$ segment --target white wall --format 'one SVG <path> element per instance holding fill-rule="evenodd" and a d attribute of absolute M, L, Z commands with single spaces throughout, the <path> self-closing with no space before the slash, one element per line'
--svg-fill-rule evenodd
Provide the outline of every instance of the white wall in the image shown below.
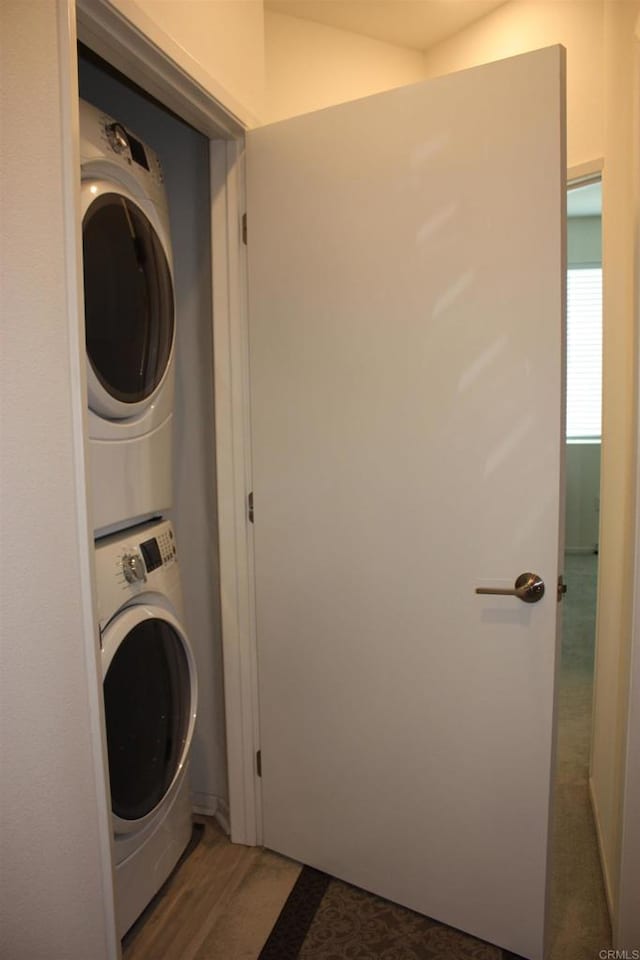
<path fill-rule="evenodd" d="M 567 261 L 569 266 L 599 265 L 602 261 L 602 226 L 601 217 L 597 216 L 567 218 Z"/>
<path fill-rule="evenodd" d="M 271 122 L 422 80 L 425 76 L 424 57 L 418 52 L 335 28 L 273 12 L 265 11 L 265 41 L 266 89 L 265 122 Z"/>
<path fill-rule="evenodd" d="M 263 113 L 264 91 L 264 29 L 262 0 L 110 0 L 113 5 L 164 49 L 168 49 L 172 56 L 232 113 L 251 126 L 258 123 Z"/>
<path fill-rule="evenodd" d="M 511 0 L 461 32 L 430 49 L 425 56 L 426 75 L 432 77 L 558 43 L 567 47 L 567 135 L 568 167 L 576 166 L 603 156 L 603 55 L 602 34 L 603 0 Z"/>
<path fill-rule="evenodd" d="M 600 467 L 601 444 L 568 443 L 566 449 L 566 459 L 565 466 L 566 474 L 565 549 L 569 552 L 592 552 L 596 549 L 599 539 Z"/>
<path fill-rule="evenodd" d="M 172 513 L 180 557 L 187 630 L 196 660 L 199 681 L 198 714 L 193 744 L 190 776 L 195 805 L 208 813 L 215 813 L 221 801 L 225 811 L 228 798 L 226 768 L 219 583 L 212 361 L 211 252 L 209 206 L 209 152 L 207 139 L 93 64 L 82 61 L 80 72 L 80 94 L 127 125 L 158 153 L 162 162 L 169 201 L 174 262 L 176 309 L 176 394 L 174 424 L 174 509 Z"/>
<path fill-rule="evenodd" d="M 64 108 L 74 94 L 73 51 L 66 48 L 64 27 L 58 32 L 58 4 L 2 0 L 0 34 L 2 38 L 1 78 L 3 139 L 0 166 L 0 196 L 2 200 L 1 303 L 2 329 L 2 470 L 0 609 L 2 629 L 0 808 L 2 823 L 0 882 L 2 955 L 13 960 L 105 960 L 116 956 L 109 846 L 111 830 L 99 729 L 98 639 L 92 615 L 89 573 L 91 539 L 86 516 L 82 435 L 81 326 L 74 304 L 79 288 L 75 252 L 66 239 L 76 231 L 76 159 Z"/>

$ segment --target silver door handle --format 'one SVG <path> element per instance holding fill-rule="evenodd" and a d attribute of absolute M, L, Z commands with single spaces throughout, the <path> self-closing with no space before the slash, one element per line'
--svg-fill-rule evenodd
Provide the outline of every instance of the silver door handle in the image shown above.
<path fill-rule="evenodd" d="M 545 591 L 545 586 L 544 582 L 537 574 L 529 572 L 525 572 L 516 579 L 513 589 L 476 587 L 475 594 L 514 596 L 526 603 L 535 603 L 543 598 Z"/>

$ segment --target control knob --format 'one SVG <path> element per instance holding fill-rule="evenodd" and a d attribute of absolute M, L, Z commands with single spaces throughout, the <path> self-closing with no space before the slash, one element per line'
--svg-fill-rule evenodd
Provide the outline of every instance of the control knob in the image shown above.
<path fill-rule="evenodd" d="M 125 578 L 127 582 L 133 584 L 137 582 L 142 582 L 146 581 L 146 574 L 142 558 L 138 553 L 125 554 L 122 558 L 122 567 Z"/>
<path fill-rule="evenodd" d="M 105 127 L 108 141 L 115 153 L 122 154 L 126 152 L 129 148 L 129 143 L 126 131 L 121 124 L 113 122 Z"/>

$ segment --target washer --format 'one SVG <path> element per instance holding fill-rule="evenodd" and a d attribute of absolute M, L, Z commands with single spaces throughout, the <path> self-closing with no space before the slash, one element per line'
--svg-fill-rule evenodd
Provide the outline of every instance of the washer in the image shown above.
<path fill-rule="evenodd" d="M 174 367 L 175 316 L 173 271 L 168 206 L 160 161 L 153 151 L 115 119 L 80 100 L 81 195 L 88 400 L 89 459 L 94 527 L 97 537 L 167 511 L 172 502 L 171 451 L 175 372 Z"/>
<path fill-rule="evenodd" d="M 182 593 L 174 534 L 170 521 L 142 525 L 101 539 L 95 547 L 96 577 L 101 646 L 105 716 L 114 842 L 116 918 L 119 937 L 123 936 L 170 874 L 189 841 L 192 831 L 188 765 L 197 707 L 197 680 L 194 660 L 183 624 Z"/>

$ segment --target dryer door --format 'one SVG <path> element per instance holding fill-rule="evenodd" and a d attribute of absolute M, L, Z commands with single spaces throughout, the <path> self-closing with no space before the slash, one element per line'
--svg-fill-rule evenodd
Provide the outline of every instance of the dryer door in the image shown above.
<path fill-rule="evenodd" d="M 194 660 L 185 632 L 177 620 L 165 610 L 151 605 L 133 605 L 117 615 L 108 625 L 103 634 L 103 685 L 113 821 L 116 834 L 128 833 L 142 829 L 172 797 L 179 785 L 192 738 L 196 714 L 197 690 Z"/>
<path fill-rule="evenodd" d="M 174 301 L 168 237 L 162 237 L 163 231 L 149 204 L 146 211 L 127 190 L 106 181 L 90 180 L 82 184 L 84 293 L 86 344 L 88 363 L 89 402 L 94 412 L 111 419 L 124 419 L 137 415 L 147 407 L 160 388 L 171 360 L 174 335 Z"/>

